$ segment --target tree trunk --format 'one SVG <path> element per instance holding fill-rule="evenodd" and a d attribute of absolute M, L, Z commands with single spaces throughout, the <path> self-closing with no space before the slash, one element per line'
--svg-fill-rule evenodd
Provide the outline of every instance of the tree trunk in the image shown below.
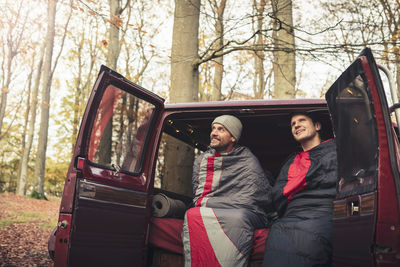
<path fill-rule="evenodd" d="M 253 89 L 254 95 L 256 99 L 263 99 L 264 97 L 266 83 L 265 80 L 265 71 L 264 67 L 265 53 L 262 51 L 255 51 L 254 63 L 255 69 L 253 84 Z M 255 43 L 256 47 L 260 47 L 264 45 L 264 40 L 263 36 L 262 29 L 264 22 L 264 13 L 266 2 L 266 0 L 262 0 L 258 3 L 254 0 L 253 4 L 256 12 L 256 25 L 257 33 Z"/>
<path fill-rule="evenodd" d="M 34 176 L 36 180 L 35 190 L 38 194 L 38 198 L 45 198 L 44 193 L 44 179 L 46 156 L 48 133 L 49 120 L 50 102 L 50 92 L 52 80 L 52 71 L 51 67 L 52 61 L 55 32 L 55 20 L 57 0 L 48 0 L 48 21 L 46 38 L 45 43 L 46 44 L 44 61 L 43 66 L 42 92 L 41 97 L 42 102 L 41 105 L 41 117 L 39 133 L 37 157 L 36 159 L 35 172 Z"/>
<path fill-rule="evenodd" d="M 32 60 L 31 72 L 29 73 L 28 80 L 28 85 L 27 102 L 26 100 L 24 119 L 23 130 L 21 136 L 21 159 L 22 159 L 26 145 L 26 137 L 28 129 L 29 117 L 29 115 L 31 111 L 31 107 L 30 102 L 31 104 L 32 90 L 32 78 L 34 70 L 34 63 Z M 22 160 L 18 162 L 17 181 L 16 193 L 20 195 L 25 195 L 25 191 L 24 188 L 26 188 L 25 184 L 21 185 L 22 180 L 21 182 L 20 176 L 21 178 Z M 22 185 L 23 186 L 23 190 L 21 190 Z"/>
<path fill-rule="evenodd" d="M 211 98 L 212 101 L 216 101 L 221 100 L 221 92 L 223 76 L 224 69 L 223 62 L 223 56 L 214 59 L 214 85 L 212 89 L 212 93 Z M 223 21 L 225 8 L 226 4 L 226 0 L 221 0 L 219 7 L 216 3 L 215 7 L 217 11 L 217 19 L 215 25 L 216 37 L 217 39 L 215 43 L 215 50 L 222 50 L 224 43 L 224 23 Z"/>
<path fill-rule="evenodd" d="M 274 51 L 273 55 L 274 59 L 273 65 L 274 75 L 274 96 L 278 99 L 286 99 L 295 97 L 296 74 L 295 55 L 295 45 L 292 10 L 292 0 L 271 0 L 275 20 L 274 25 L 273 39 L 274 45 Z"/>
<path fill-rule="evenodd" d="M 77 58 L 75 59 L 78 63 L 76 67 L 77 68 L 77 72 L 74 83 L 75 83 L 73 112 L 72 121 L 71 153 L 72 156 L 74 149 L 80 125 L 80 120 L 82 116 L 88 95 L 91 88 L 93 71 L 98 52 L 93 45 L 96 41 L 99 32 L 97 25 L 93 23 L 93 20 L 88 21 L 82 18 L 80 21 L 81 28 L 78 28 L 79 34 L 75 40 L 75 45 L 77 52 Z M 89 28 L 95 30 L 90 33 L 87 32 L 85 22 L 89 24 Z M 88 53 L 90 57 L 90 60 L 86 60 Z M 84 52 L 87 46 L 88 52 Z M 95 37 L 93 38 L 93 32 Z"/>
<path fill-rule="evenodd" d="M 107 62 L 107 66 L 114 70 L 116 70 L 117 66 L 117 63 L 119 55 L 120 48 L 119 39 L 119 19 L 122 12 L 122 10 L 120 4 L 120 0 L 109 0 L 110 12 L 110 21 L 112 21 L 113 22 L 109 24 L 109 34 L 108 45 Z"/>
<path fill-rule="evenodd" d="M 81 107 L 82 95 L 83 88 L 82 87 L 82 71 L 83 67 L 82 56 L 82 52 L 84 41 L 84 34 L 83 34 L 79 37 L 82 38 L 80 42 L 78 42 L 77 52 L 78 58 L 78 62 L 77 66 L 78 70 L 77 77 L 75 77 L 75 85 L 74 98 L 73 111 L 72 130 L 72 134 L 73 138 L 71 144 L 71 154 L 72 156 L 75 146 L 75 141 L 77 137 L 79 128 L 79 119 L 81 115 L 80 111 Z M 91 62 L 93 61 L 91 58 Z"/>
<path fill-rule="evenodd" d="M 398 96 L 400 96 L 400 61 L 399 59 L 397 60 L 396 61 L 396 84 L 398 92 Z M 396 56 L 398 57 L 400 58 L 400 56 Z M 395 100 L 398 101 L 398 99 Z"/>
<path fill-rule="evenodd" d="M 12 75 L 11 71 L 12 64 L 14 59 L 16 55 L 16 51 L 13 50 L 12 41 L 9 41 L 8 44 L 7 64 L 6 67 L 7 71 L 6 72 L 6 77 L 4 77 L 4 82 L 1 87 L 1 92 L 0 113 L 0 141 L 2 138 L 2 134 L 3 136 L 2 130 L 3 120 L 4 120 L 7 103 L 8 96 L 10 83 L 11 83 L 11 75 Z"/>
<path fill-rule="evenodd" d="M 200 6 L 200 0 L 175 0 L 175 7 L 172 46 L 171 65 L 171 77 L 170 100 L 172 103 L 183 102 L 192 102 L 198 100 L 199 75 L 198 70 L 198 65 L 195 63 L 198 58 L 198 34 Z M 168 137 L 164 156 L 165 160 L 165 172 L 162 187 L 167 190 L 171 190 L 188 196 L 192 195 L 191 188 L 192 165 L 194 158 L 194 153 L 191 147 L 184 145 L 178 144 L 176 140 Z"/>
<path fill-rule="evenodd" d="M 11 68 L 12 58 L 8 57 L 7 64 L 7 77 L 4 84 L 2 85 L 1 92 L 0 112 L 0 139 L 2 139 L 2 127 L 6 109 L 9 90 L 10 79 L 11 73 Z"/>
<path fill-rule="evenodd" d="M 33 141 L 34 131 L 36 119 L 36 113 L 38 98 L 38 94 L 42 67 L 44 54 L 45 45 L 44 43 L 41 47 L 39 55 L 39 60 L 38 64 L 32 92 L 31 99 L 30 103 L 28 103 L 30 112 L 28 113 L 30 114 L 28 122 L 27 131 L 26 141 L 24 144 L 21 158 L 20 163 L 20 168 L 17 179 L 18 183 L 17 188 L 17 194 L 22 195 L 26 195 L 26 185 L 28 173 L 28 168 L 29 158 Z"/>
<path fill-rule="evenodd" d="M 171 57 L 171 82 L 170 95 L 171 103 L 198 101 L 198 66 L 194 64 L 198 57 L 198 38 L 199 16 L 200 0 L 175 0 L 175 8 Z"/>
<path fill-rule="evenodd" d="M 124 10 L 120 4 L 120 0 L 109 0 L 110 12 L 109 36 L 108 43 L 107 62 L 107 66 L 114 70 L 117 70 L 117 64 L 120 51 L 120 45 L 119 34 L 121 23 L 120 16 Z M 111 141 L 113 127 L 111 118 L 104 130 L 103 137 L 99 145 L 99 150 L 104 152 L 100 156 L 100 161 L 104 163 L 111 163 L 112 139 Z M 129 0 L 128 0 L 127 5 L 129 4 Z"/>

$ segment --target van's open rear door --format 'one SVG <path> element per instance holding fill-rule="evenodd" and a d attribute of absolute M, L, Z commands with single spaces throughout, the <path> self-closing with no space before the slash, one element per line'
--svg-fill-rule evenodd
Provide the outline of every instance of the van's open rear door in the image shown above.
<path fill-rule="evenodd" d="M 399 266 L 400 252 L 399 197 L 400 190 L 398 141 L 393 128 L 381 79 L 374 59 L 369 49 L 364 49 L 362 53 L 350 67 L 346 70 L 327 92 L 326 97 L 331 115 L 338 147 L 338 163 L 339 169 L 338 194 L 334 204 L 333 259 L 333 266 Z"/>
<path fill-rule="evenodd" d="M 84 115 L 74 151 L 73 159 L 68 171 L 63 194 L 56 238 L 55 266 L 141 266 L 145 261 L 145 249 L 151 205 L 149 198 L 152 182 L 149 177 L 153 177 L 153 161 L 156 149 L 157 130 L 164 107 L 164 100 L 151 92 L 133 84 L 120 75 L 103 66 L 101 70 L 91 95 Z"/>

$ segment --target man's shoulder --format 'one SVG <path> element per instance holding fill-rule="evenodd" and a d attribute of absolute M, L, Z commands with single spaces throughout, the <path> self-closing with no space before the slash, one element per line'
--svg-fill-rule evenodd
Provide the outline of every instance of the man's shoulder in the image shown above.
<path fill-rule="evenodd" d="M 208 147 L 207 150 L 206 150 L 201 153 L 196 157 L 194 162 L 196 163 L 197 162 L 201 161 L 203 157 L 204 158 L 206 156 L 210 156 L 214 155 L 215 151 L 215 150 L 210 147 Z"/>
<path fill-rule="evenodd" d="M 336 143 L 335 139 L 330 139 L 323 142 L 319 145 L 320 149 L 324 151 L 324 153 L 328 153 L 331 152 L 336 153 Z"/>
<path fill-rule="evenodd" d="M 328 161 L 335 160 L 337 156 L 337 150 L 336 143 L 334 139 L 330 139 L 321 143 L 319 146 L 314 149 L 310 151 L 310 159 L 313 161 L 330 162 Z"/>
<path fill-rule="evenodd" d="M 249 154 L 253 154 L 249 148 L 245 146 L 239 145 L 237 145 L 235 146 L 233 151 L 237 153 Z"/>
<path fill-rule="evenodd" d="M 243 160 L 247 160 L 250 162 L 258 163 L 259 161 L 257 157 L 255 155 L 248 147 L 244 146 L 237 145 L 235 148 L 236 148 L 236 153 L 232 156 L 236 156 Z"/>
<path fill-rule="evenodd" d="M 326 140 L 322 142 L 321 141 L 321 145 L 330 146 L 336 146 L 336 140 L 332 138 L 327 140 Z"/>

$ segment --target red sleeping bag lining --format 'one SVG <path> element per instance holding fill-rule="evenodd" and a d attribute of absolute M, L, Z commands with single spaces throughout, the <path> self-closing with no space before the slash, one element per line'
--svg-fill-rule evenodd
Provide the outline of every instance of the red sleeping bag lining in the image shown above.
<path fill-rule="evenodd" d="M 183 219 L 165 218 L 159 218 L 153 217 L 150 223 L 150 227 L 149 244 L 153 246 L 161 248 L 174 253 L 183 254 L 183 245 L 181 236 L 183 224 Z M 265 244 L 266 239 L 268 235 L 269 229 L 264 228 L 262 229 L 255 229 L 254 234 L 253 247 L 251 255 L 251 259 L 256 260 L 262 260 L 264 256 Z"/>

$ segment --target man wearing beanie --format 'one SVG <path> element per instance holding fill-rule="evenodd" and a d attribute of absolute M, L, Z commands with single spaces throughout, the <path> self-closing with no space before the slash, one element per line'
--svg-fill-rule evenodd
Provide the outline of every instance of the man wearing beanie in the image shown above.
<path fill-rule="evenodd" d="M 211 123 L 210 144 L 209 148 L 196 159 L 194 163 L 192 180 L 194 197 L 193 202 L 194 207 L 186 211 L 182 235 L 184 247 L 185 266 L 247 266 L 253 242 L 253 235 L 254 229 L 263 228 L 267 222 L 266 213 L 271 204 L 271 187 L 265 174 L 258 160 L 248 148 L 237 144 L 241 135 L 242 125 L 239 119 L 230 115 L 223 115 L 218 117 Z"/>

